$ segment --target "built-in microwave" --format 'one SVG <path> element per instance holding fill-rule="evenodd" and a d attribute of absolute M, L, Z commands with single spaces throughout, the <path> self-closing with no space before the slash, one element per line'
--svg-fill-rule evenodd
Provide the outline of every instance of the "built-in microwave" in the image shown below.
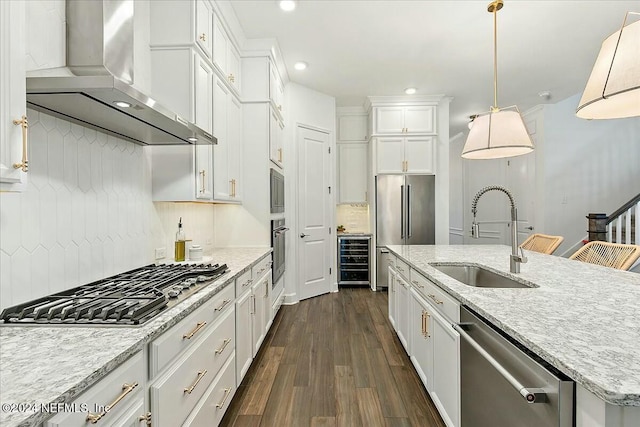
<path fill-rule="evenodd" d="M 285 209 L 284 202 L 284 177 L 281 173 L 274 169 L 270 169 L 270 197 L 271 213 L 284 213 Z"/>

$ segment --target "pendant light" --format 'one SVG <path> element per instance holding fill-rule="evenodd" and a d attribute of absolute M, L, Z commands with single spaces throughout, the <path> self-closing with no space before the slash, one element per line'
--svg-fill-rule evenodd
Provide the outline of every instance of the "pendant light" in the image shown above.
<path fill-rule="evenodd" d="M 516 106 L 499 108 L 497 101 L 497 88 L 498 84 L 497 71 L 497 13 L 503 6 L 503 0 L 495 0 L 488 5 L 488 11 L 493 14 L 494 20 L 494 103 L 489 112 L 480 114 L 475 118 L 462 152 L 462 157 L 469 159 L 491 159 L 516 156 L 526 154 L 532 151 L 534 147 L 519 111 Z"/>
<path fill-rule="evenodd" d="M 591 119 L 603 119 L 622 118 L 640 116 L 640 20 L 627 24 L 629 16 L 640 17 L 640 13 L 628 12 L 625 16 L 621 29 L 604 40 L 576 112 L 578 118 Z"/>

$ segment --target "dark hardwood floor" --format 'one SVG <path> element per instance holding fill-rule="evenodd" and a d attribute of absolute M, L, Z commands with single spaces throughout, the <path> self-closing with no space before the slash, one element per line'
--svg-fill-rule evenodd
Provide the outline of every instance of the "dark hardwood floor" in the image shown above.
<path fill-rule="evenodd" d="M 361 288 L 341 288 L 339 292 L 302 301 L 298 304 L 281 308 L 261 349 L 238 389 L 222 422 L 221 426 L 343 426 L 347 427 L 396 426 L 416 426 L 427 427 L 444 425 L 387 318 L 387 293 Z"/>

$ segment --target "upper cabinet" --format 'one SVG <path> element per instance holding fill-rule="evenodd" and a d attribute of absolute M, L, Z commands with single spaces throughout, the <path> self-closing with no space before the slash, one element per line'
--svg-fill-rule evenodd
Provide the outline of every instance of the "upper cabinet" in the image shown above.
<path fill-rule="evenodd" d="M 7 191 L 21 191 L 26 189 L 28 162 L 28 124 L 26 112 L 25 58 L 26 54 L 25 35 L 25 3 L 16 1 L 1 1 L 0 6 L 0 77 L 0 122 L 0 190 Z"/>
<path fill-rule="evenodd" d="M 241 198 L 241 148 L 242 108 L 240 102 L 221 80 L 216 77 L 214 89 L 214 133 L 218 139 L 218 143 L 214 148 L 214 200 L 239 202 Z"/>
<path fill-rule="evenodd" d="M 341 142 L 362 142 L 367 141 L 368 137 L 367 130 L 367 114 L 340 114 L 338 117 L 338 140 Z"/>
<path fill-rule="evenodd" d="M 213 14 L 209 2 L 205 0 L 196 0 L 195 5 L 196 10 L 195 25 L 195 38 L 196 42 L 203 51 L 207 58 L 211 58 L 213 46 L 213 36 L 212 32 L 213 26 Z"/>
<path fill-rule="evenodd" d="M 375 143 L 377 158 L 376 169 L 378 174 L 409 173 L 435 174 L 435 145 L 436 141 L 435 137 L 425 136 L 416 136 L 414 137 L 378 137 L 374 139 Z"/>
<path fill-rule="evenodd" d="M 240 60 L 240 56 L 227 33 L 223 27 L 219 17 L 215 14 L 213 24 L 213 57 L 214 65 L 217 66 L 222 76 L 236 92 L 240 93 L 240 77 L 241 73 Z"/>
<path fill-rule="evenodd" d="M 269 76 L 270 74 L 269 87 L 269 97 L 274 106 L 274 108 L 278 111 L 281 118 L 283 113 L 284 91 L 284 87 L 281 79 L 277 69 L 271 62 L 270 64 L 270 69 Z"/>
<path fill-rule="evenodd" d="M 373 108 L 374 122 L 374 134 L 399 134 L 403 133 L 422 134 L 436 134 L 436 107 L 431 105 L 413 105 L 411 106 L 382 106 Z"/>

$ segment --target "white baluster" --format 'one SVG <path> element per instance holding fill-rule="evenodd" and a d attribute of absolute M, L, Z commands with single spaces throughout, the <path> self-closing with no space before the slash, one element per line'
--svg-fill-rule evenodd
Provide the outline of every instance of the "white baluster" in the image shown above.
<path fill-rule="evenodd" d="M 626 226 L 625 239 L 624 243 L 628 244 L 632 244 L 631 237 L 631 230 L 632 232 L 631 224 L 632 212 L 633 208 L 630 208 L 626 213 Z"/>
<path fill-rule="evenodd" d="M 621 243 L 622 233 L 622 227 L 623 221 L 622 223 L 623 215 L 620 215 L 616 220 L 616 243 Z"/>

